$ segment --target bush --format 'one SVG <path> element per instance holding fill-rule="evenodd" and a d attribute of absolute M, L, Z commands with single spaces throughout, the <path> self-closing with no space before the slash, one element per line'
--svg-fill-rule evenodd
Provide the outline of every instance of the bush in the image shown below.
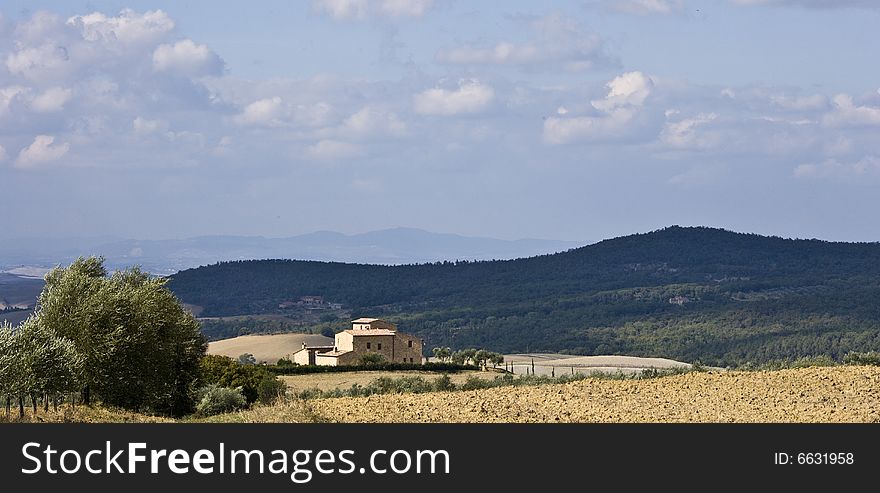
<path fill-rule="evenodd" d="M 276 381 L 277 377 L 263 366 L 257 365 L 242 365 L 228 357 L 216 355 L 207 355 L 202 359 L 200 369 L 200 380 L 202 385 L 216 384 L 222 387 L 240 388 L 249 405 L 261 398 L 260 388 L 265 384 L 269 395 L 278 389 L 271 387 L 271 383 L 262 384 L 266 380 Z"/>
<path fill-rule="evenodd" d="M 285 382 L 268 373 L 266 373 L 258 385 L 258 401 L 264 404 L 271 404 L 285 395 L 287 386 Z"/>
<path fill-rule="evenodd" d="M 451 391 L 455 390 L 455 384 L 451 380 L 448 374 L 443 374 L 435 380 L 433 386 L 435 391 Z"/>
<path fill-rule="evenodd" d="M 363 366 L 370 366 L 381 365 L 386 363 L 385 357 L 380 354 L 376 353 L 371 353 L 365 355 L 361 357 L 359 364 Z"/>
<path fill-rule="evenodd" d="M 196 407 L 197 413 L 204 416 L 211 416 L 224 413 L 233 412 L 242 409 L 247 406 L 247 401 L 241 390 L 214 385 L 210 385 L 202 389 L 198 394 L 202 396 Z"/>
<path fill-rule="evenodd" d="M 873 352 L 850 352 L 845 355 L 843 360 L 846 365 L 863 365 L 880 366 L 880 353 L 872 351 Z"/>

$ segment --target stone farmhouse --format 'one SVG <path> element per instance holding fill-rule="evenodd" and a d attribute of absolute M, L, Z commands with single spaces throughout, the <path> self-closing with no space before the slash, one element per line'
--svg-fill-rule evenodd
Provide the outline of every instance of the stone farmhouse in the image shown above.
<path fill-rule="evenodd" d="M 360 318 L 352 321 L 352 328 L 336 334 L 334 346 L 308 346 L 304 344 L 302 348 L 292 355 L 292 362 L 303 365 L 321 365 L 334 366 L 359 364 L 363 356 L 370 354 L 381 354 L 387 362 L 422 364 L 422 355 L 423 341 L 415 336 L 399 332 L 394 324 L 380 319 L 370 318 Z"/>

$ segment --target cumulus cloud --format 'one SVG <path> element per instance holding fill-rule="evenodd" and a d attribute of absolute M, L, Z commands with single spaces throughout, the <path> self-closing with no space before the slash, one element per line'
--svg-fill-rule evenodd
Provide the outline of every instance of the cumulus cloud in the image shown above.
<path fill-rule="evenodd" d="M 552 69 L 559 67 L 569 71 L 578 71 L 588 69 L 598 64 L 610 64 L 611 58 L 606 52 L 603 40 L 599 36 L 580 27 L 574 20 L 555 14 L 531 21 L 530 27 L 535 36 L 534 40 L 522 43 L 504 41 L 488 46 L 470 44 L 451 49 L 440 50 L 435 55 L 435 60 L 441 63 L 467 65 L 500 65 L 519 66 L 532 69 L 541 67 Z"/>
<path fill-rule="evenodd" d="M 279 126 L 283 124 L 282 118 L 285 116 L 285 109 L 282 98 L 276 97 L 261 99 L 248 104 L 241 113 L 235 116 L 234 121 L 240 125 L 253 126 Z"/>
<path fill-rule="evenodd" d="M 626 136 L 632 123 L 638 115 L 641 108 L 653 90 L 654 84 L 651 78 L 641 72 L 636 71 L 622 74 L 607 83 L 608 93 L 604 98 L 592 101 L 591 106 L 600 112 L 600 116 L 555 116 L 546 118 L 544 122 L 543 135 L 545 142 L 552 144 L 562 144 L 580 140 L 607 140 Z"/>
<path fill-rule="evenodd" d="M 767 5 L 790 6 L 796 6 L 814 8 L 880 8 L 880 4 L 875 0 L 731 0 L 734 4 L 743 5 Z"/>
<path fill-rule="evenodd" d="M 118 16 L 112 17 L 99 12 L 71 17 L 67 20 L 67 24 L 74 27 L 80 31 L 83 39 L 94 42 L 134 44 L 158 42 L 175 28 L 175 22 L 162 10 L 149 11 L 142 14 L 130 9 L 123 9 Z"/>
<path fill-rule="evenodd" d="M 396 114 L 382 110 L 378 108 L 368 106 L 362 109 L 345 119 L 339 130 L 341 134 L 351 138 L 362 138 L 378 136 L 388 136 L 399 137 L 405 135 L 407 129 L 405 123 L 399 119 Z"/>
<path fill-rule="evenodd" d="M 591 3 L 599 5 L 603 8 L 620 12 L 638 15 L 667 14 L 681 12 L 684 7 L 684 0 L 598 0 Z"/>
<path fill-rule="evenodd" d="M 421 17 L 432 8 L 435 0 L 314 0 L 313 5 L 315 10 L 337 19 L 364 19 L 369 17 L 408 18 Z"/>
<path fill-rule="evenodd" d="M 460 80 L 456 89 L 446 89 L 438 87 L 426 90 L 414 96 L 414 108 L 417 113 L 425 115 L 451 115 L 477 113 L 487 108 L 495 97 L 495 93 L 493 88 L 474 79 Z"/>
<path fill-rule="evenodd" d="M 667 146 L 680 149 L 702 149 L 711 147 L 718 143 L 720 136 L 714 133 L 702 133 L 700 127 L 704 127 L 717 119 L 718 115 L 714 113 L 701 113 L 693 117 L 677 120 L 667 121 L 662 130 L 659 137 L 660 141 Z M 677 112 L 667 112 L 667 118 L 677 114 Z"/>
<path fill-rule="evenodd" d="M 35 112 L 42 113 L 51 113 L 61 111 L 66 103 L 70 101 L 72 97 L 72 90 L 60 87 L 52 87 L 33 98 L 31 102 L 31 107 Z"/>
<path fill-rule="evenodd" d="M 823 117 L 823 123 L 827 126 L 836 127 L 880 125 L 880 108 L 873 107 L 865 105 L 860 106 L 855 104 L 852 97 L 846 94 L 838 94 L 832 100 L 834 109 Z"/>
<path fill-rule="evenodd" d="M 224 63 L 217 54 L 212 51 L 204 44 L 198 44 L 188 38 L 172 44 L 163 44 L 158 46 L 153 53 L 153 67 L 160 72 L 173 72 L 190 76 L 218 75 L 222 73 L 224 67 Z"/>
<path fill-rule="evenodd" d="M 871 155 L 854 162 L 842 162 L 836 159 L 830 159 L 818 164 L 804 164 L 797 166 L 794 170 L 794 175 L 799 178 L 808 179 L 831 179 L 845 181 L 850 181 L 868 178 L 880 178 L 880 157 Z"/>
<path fill-rule="evenodd" d="M 64 156 L 69 150 L 70 144 L 66 143 L 55 144 L 55 137 L 48 135 L 38 135 L 29 146 L 21 150 L 16 162 L 16 166 L 22 168 L 27 168 L 36 166 L 57 160 Z"/>

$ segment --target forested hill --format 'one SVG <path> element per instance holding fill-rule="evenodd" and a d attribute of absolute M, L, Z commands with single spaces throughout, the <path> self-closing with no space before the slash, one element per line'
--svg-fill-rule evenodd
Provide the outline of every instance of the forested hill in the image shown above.
<path fill-rule="evenodd" d="M 170 286 L 183 301 L 204 307 L 203 317 L 276 312 L 279 302 L 315 294 L 350 307 L 358 315 L 377 315 L 397 320 L 403 328 L 426 338 L 426 345 L 484 346 L 501 351 L 564 351 L 581 354 L 620 353 L 660 356 L 724 364 L 821 354 L 839 355 L 848 350 L 880 350 L 880 243 L 837 243 L 814 240 L 793 240 L 705 228 L 671 228 L 613 239 L 561 253 L 518 260 L 444 263 L 404 266 L 382 266 L 282 260 L 228 262 L 180 272 L 172 277 Z"/>

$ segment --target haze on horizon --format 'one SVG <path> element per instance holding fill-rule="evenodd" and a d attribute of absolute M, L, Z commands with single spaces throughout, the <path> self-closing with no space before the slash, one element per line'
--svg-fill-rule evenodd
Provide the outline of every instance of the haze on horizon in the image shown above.
<path fill-rule="evenodd" d="M 257 2 L 100 0 L 62 2 L 7 0 L 0 9 L 0 240 L 103 236 L 156 239 L 220 235 L 283 237 L 328 230 L 351 234 L 404 226 L 439 232 L 506 239 L 541 238 L 589 242 L 673 225 L 702 225 L 778 236 L 850 241 L 880 241 L 880 138 L 879 2 L 860 0 L 576 0 L 551 2 L 434 0 L 326 0 Z"/>

